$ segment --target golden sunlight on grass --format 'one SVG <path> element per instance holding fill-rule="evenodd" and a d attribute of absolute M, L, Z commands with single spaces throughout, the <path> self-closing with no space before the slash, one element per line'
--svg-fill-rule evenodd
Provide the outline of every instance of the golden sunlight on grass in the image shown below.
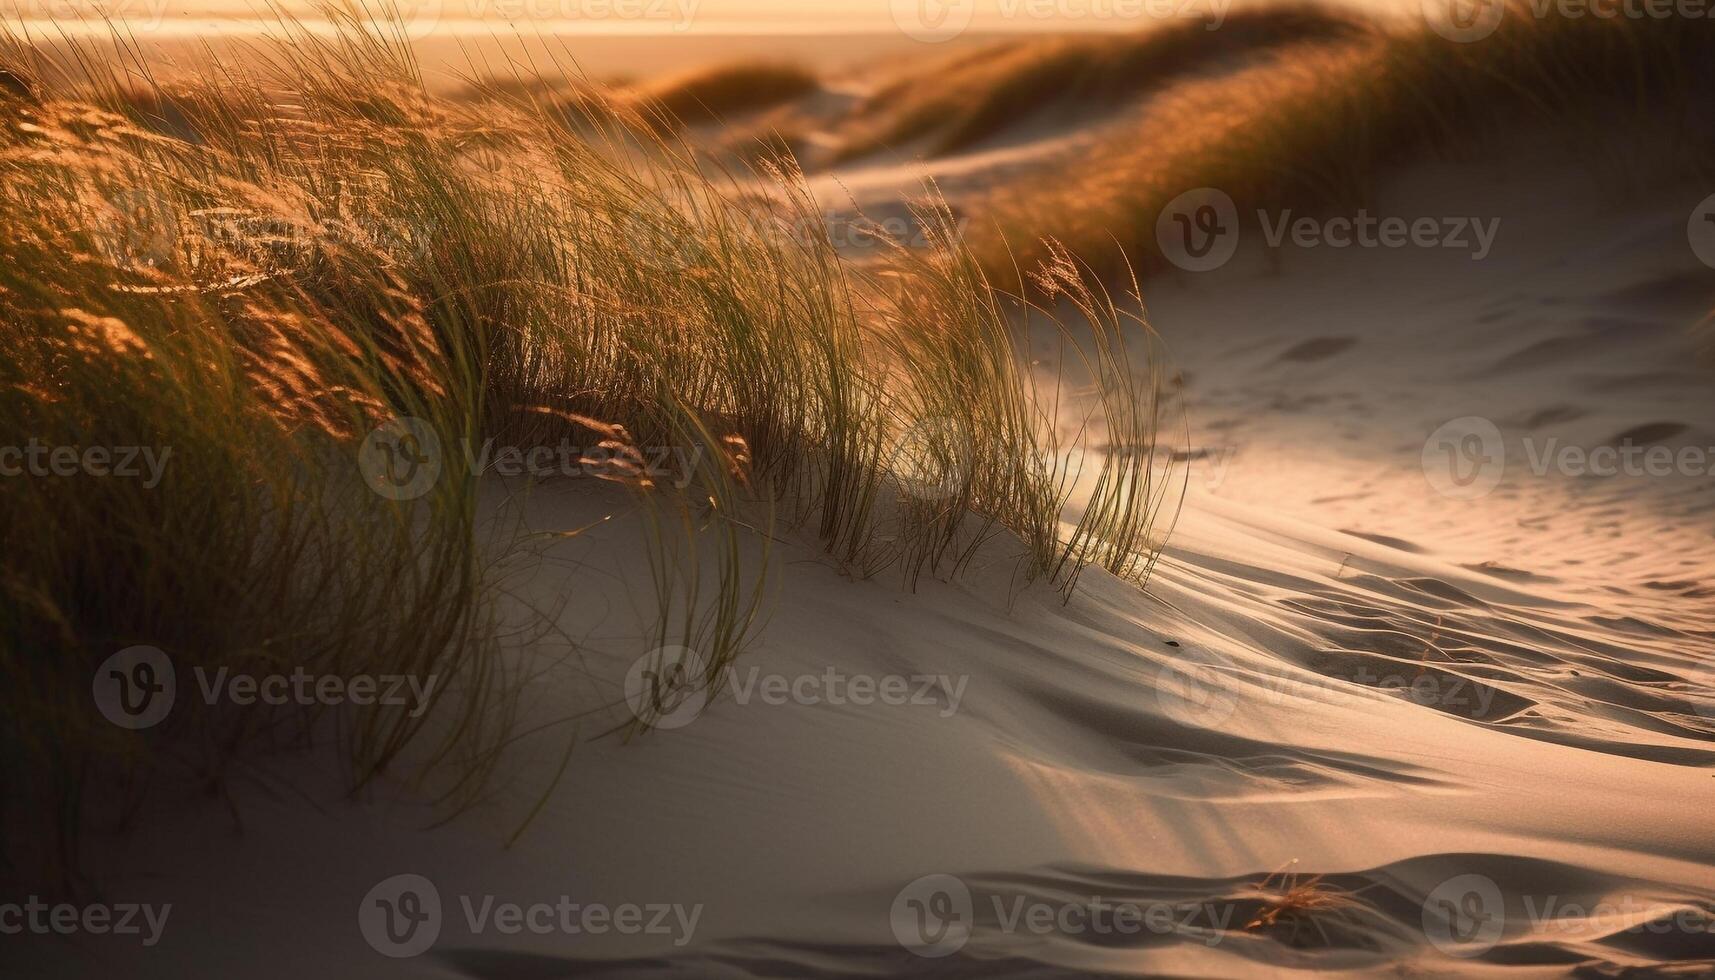
<path fill-rule="evenodd" d="M 1103 488 L 1067 529 L 1059 524 L 1072 474 L 1049 410 L 1059 396 L 1029 375 L 1005 305 L 952 234 L 923 253 L 898 247 L 882 271 L 860 274 L 837 258 L 795 172 L 755 174 L 775 190 L 766 201 L 733 193 L 734 177 L 706 176 L 678 144 L 648 140 L 597 110 L 575 123 L 531 95 L 492 91 L 447 103 L 425 95 L 407 51 L 356 21 L 332 41 L 303 37 L 216 83 L 217 66 L 139 92 L 88 62 L 52 61 L 13 38 L 2 53 L 14 84 L 1 104 L 4 220 L 0 410 L 9 429 L 60 442 L 150 445 L 170 436 L 174 463 L 162 493 L 134 497 L 112 481 L 65 490 L 30 480 L 0 484 L 13 525 L 0 584 L 18 612 L 6 650 L 6 715 L 24 738 L 15 763 L 38 775 L 118 761 L 140 778 L 150 769 L 141 749 L 76 705 L 79 680 L 110 648 L 147 640 L 192 652 L 202 666 L 257 667 L 291 654 L 331 672 L 425 671 L 451 678 L 437 723 L 378 709 L 347 732 L 356 784 L 391 766 L 408 742 L 428 739 L 427 757 L 485 766 L 506 738 L 508 691 L 493 650 L 485 566 L 507 550 L 476 551 L 476 474 L 442 481 L 422 499 L 400 503 L 371 492 L 349 462 L 364 435 L 396 418 L 417 419 L 448 446 L 464 437 L 538 446 L 597 434 L 607 477 L 630 485 L 667 526 L 733 543 L 752 528 L 807 527 L 829 554 L 861 575 L 953 573 L 997 533 L 1026 548 L 1021 574 L 1070 590 L 1088 562 L 1129 569 L 1159 545 L 1149 534 L 1166 489 L 1151 467 L 1158 410 L 1148 361 L 1127 357 L 1119 329 L 1135 318 L 1070 271 L 1061 285 L 1084 300 L 1089 326 L 1065 327 L 1067 357 L 1089 357 L 1107 402 L 1106 432 L 1132 452 L 1102 466 Z M 767 571 L 734 558 L 681 594 L 664 568 L 653 645 L 680 641 L 706 652 L 712 678 L 750 637 Z M 773 70 L 679 82 L 646 97 L 667 112 L 755 103 L 814 82 Z M 181 719 L 175 741 L 204 728 L 197 765 L 219 770 L 227 750 L 312 720 L 215 715 Z M 697 446 L 700 463 L 677 489 L 639 474 L 638 446 Z M 454 799 L 468 799 L 481 781 L 459 776 Z"/>

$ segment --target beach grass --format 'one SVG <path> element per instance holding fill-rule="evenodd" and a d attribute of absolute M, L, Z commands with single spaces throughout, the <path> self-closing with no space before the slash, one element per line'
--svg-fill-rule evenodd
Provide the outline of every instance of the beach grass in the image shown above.
<path fill-rule="evenodd" d="M 974 244 L 986 268 L 1002 273 L 1016 261 L 1043 262 L 1061 245 L 1071 246 L 1111 280 L 1133 269 L 1154 273 L 1167 265 L 1155 238 L 1157 219 L 1177 196 L 1199 188 L 1216 188 L 1232 199 L 1243 222 L 1259 211 L 1314 213 L 1372 205 L 1378 182 L 1410 161 L 1459 159 L 1509 141 L 1563 156 L 1586 169 L 1614 194 L 1634 193 L 1640 183 L 1705 178 L 1715 166 L 1714 111 L 1706 98 L 1715 57 L 1715 28 L 1708 19 L 1578 17 L 1552 6 L 1540 17 L 1529 4 L 1511 4 L 1493 33 L 1465 44 L 1439 35 L 1420 21 L 1375 23 L 1339 39 L 1266 51 L 1250 62 L 1175 86 L 1054 181 L 996 186 L 977 200 L 959 202 L 992 217 Z"/>
<path fill-rule="evenodd" d="M 298 31 L 243 58 L 171 74 L 142 57 L 118 65 L 74 44 L 45 48 L 13 34 L 0 41 L 0 319 L 0 421 L 30 447 L 149 448 L 163 464 L 154 481 L 97 473 L 88 465 L 1 478 L 0 592 L 5 596 L 0 668 L 8 853 L 46 827 L 63 845 L 53 864 L 67 870 L 95 788 L 127 807 L 162 781 L 219 787 L 252 751 L 333 740 L 347 756 L 349 786 L 426 779 L 452 808 L 476 800 L 509 738 L 515 690 L 495 628 L 495 567 L 515 544 L 482 522 L 478 490 L 499 478 L 469 469 L 458 445 L 585 446 L 579 468 L 631 493 L 647 518 L 659 616 L 637 647 L 695 646 L 712 680 L 756 636 L 774 570 L 745 558 L 745 541 L 802 534 L 856 576 L 954 576 L 986 541 L 1015 541 L 1019 580 L 1070 591 L 1090 563 L 1142 580 L 1161 541 L 1172 484 L 1154 463 L 1162 410 L 1147 325 L 1092 284 L 1069 254 L 1056 254 L 1041 274 L 1083 311 L 1059 327 L 1063 357 L 1088 373 L 1109 451 L 1082 473 L 1059 426 L 1064 372 L 1034 368 L 1017 323 L 1055 313 L 996 291 L 942 208 L 922 213 L 934 241 L 856 268 L 839 257 L 799 172 L 770 164 L 759 173 L 712 172 L 671 135 L 648 136 L 595 102 L 575 121 L 537 85 L 482 88 L 445 101 L 431 97 L 397 27 L 333 10 L 334 35 Z M 194 673 L 436 676 L 431 710 L 205 705 L 189 695 Z M 99 664 L 135 644 L 165 650 L 177 669 L 182 708 L 146 732 L 111 725 L 89 697 Z M 440 446 L 440 477 L 407 495 L 388 477 L 432 443 Z M 679 447 L 694 464 L 669 480 L 647 463 L 655 447 Z M 1066 501 L 1080 478 L 1095 485 L 1088 505 L 1069 517 Z"/>
<path fill-rule="evenodd" d="M 908 149 L 921 142 L 923 155 L 932 157 L 960 152 L 1042 111 L 1081 112 L 1105 109 L 1167 87 L 1193 73 L 1264 51 L 1306 43 L 1320 44 L 1351 38 L 1366 30 L 1358 18 L 1330 7 L 1305 4 L 1283 4 L 1234 10 L 1218 21 L 1187 17 L 1144 30 L 1119 34 L 1037 38 L 999 42 L 903 73 L 860 103 L 844 129 L 833 162 L 849 162 L 885 148 Z"/>

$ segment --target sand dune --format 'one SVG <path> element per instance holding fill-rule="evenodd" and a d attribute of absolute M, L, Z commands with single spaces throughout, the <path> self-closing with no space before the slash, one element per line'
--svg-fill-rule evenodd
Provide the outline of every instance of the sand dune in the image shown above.
<path fill-rule="evenodd" d="M 512 980 L 555 977 L 1560 976 L 1715 976 L 1715 470 L 1678 462 L 1665 474 L 1591 471 L 1598 449 L 1683 461 L 1715 446 L 1715 400 L 1694 329 L 1715 301 L 1715 277 L 1686 244 L 1686 220 L 1708 189 L 1664 181 L 1619 204 L 1587 170 L 1527 144 L 1494 158 L 1401 166 L 1377 182 L 1374 214 L 1492 218 L 1499 231 L 1480 262 L 1467 250 L 1271 246 L 1249 232 L 1218 271 L 1161 270 L 1142 281 L 1143 302 L 1171 357 L 1184 504 L 1147 589 L 1093 567 L 1073 595 L 1018 580 L 1023 550 L 1004 535 L 986 543 L 960 575 L 866 578 L 800 530 L 741 537 L 746 561 L 771 548 L 767 624 L 715 693 L 673 724 L 626 739 L 635 650 L 652 617 L 651 539 L 632 498 L 603 484 L 487 480 L 482 505 L 488 523 L 542 532 L 540 545 L 497 566 L 522 736 L 482 803 L 448 821 L 420 791 L 383 781 L 361 800 L 345 799 L 315 753 L 247 761 L 222 798 L 157 796 L 127 833 L 93 833 L 86 847 L 109 901 L 172 903 L 179 928 L 142 955 L 115 940 L 21 947 L 19 975 L 476 977 Z M 932 156 L 877 150 L 814 173 L 811 189 L 834 215 L 904 216 L 925 173 L 975 222 L 986 195 L 1062 166 L 1153 111 L 1130 101 L 1074 123 L 1037 117 Z M 422 875 L 439 895 L 438 939 L 415 958 L 385 958 L 352 922 L 376 889 L 399 874 Z M 629 935 L 498 930 L 471 909 L 565 901 L 660 907 L 663 930 Z M 865 97 L 827 86 L 790 111 L 806 126 L 846 117 Z M 817 699 L 767 697 L 768 678 L 809 685 Z M 738 120 L 743 133 L 789 119 L 776 106 Z M 701 120 L 687 138 L 717 146 L 732 133 Z M 1475 418 L 1499 441 L 1462 457 Z M 1063 424 L 1077 428 L 1089 406 L 1067 397 Z"/>
<path fill-rule="evenodd" d="M 883 976 L 1236 975 L 1394 970 L 1513 976 L 1682 964 L 1688 976 L 1715 965 L 1709 812 L 1715 803 L 1715 566 L 1708 478 L 1611 484 L 1513 470 L 1489 498 L 1448 501 L 1425 481 L 1421 446 L 1444 415 L 1491 413 L 1513 439 L 1548 433 L 1570 440 L 1684 441 L 1715 430 L 1705 381 L 1683 367 L 1703 292 L 1667 193 L 1622 260 L 1610 251 L 1604 204 L 1570 177 L 1545 210 L 1509 185 L 1488 190 L 1507 217 L 1504 260 L 1466 267 L 1460 257 L 1246 252 L 1214 278 L 1152 280 L 1145 295 L 1181 370 L 1192 444 L 1217 450 L 1193 462 L 1186 510 L 1148 593 L 1096 572 L 1069 605 L 1041 587 L 1012 594 L 1008 549 L 997 544 L 962 582 L 923 581 L 915 593 L 848 578 L 813 546 L 786 541 L 771 620 L 741 673 L 959 678 L 960 690 L 886 708 L 742 702 L 729 690 L 690 724 L 630 742 L 591 737 L 513 849 L 497 849 L 559 754 L 534 756 L 491 804 L 449 828 L 421 831 L 423 812 L 405 800 L 306 810 L 293 797 L 244 792 L 244 834 L 208 833 L 219 817 L 148 824 L 104 853 L 116 896 L 174 895 L 187 922 L 242 889 L 247 901 L 219 939 L 253 976 L 302 976 L 332 963 L 365 962 L 365 976 Z M 531 711 L 596 736 L 622 721 L 624 661 L 591 654 L 627 636 L 627 582 L 642 574 L 623 519 L 545 550 L 519 579 L 581 647 L 576 661 L 533 646 Z M 696 939 L 474 935 L 451 909 L 454 894 L 542 900 L 565 893 L 701 905 Z M 434 952 L 422 960 L 370 961 L 349 912 L 373 883 L 406 870 L 433 880 L 449 910 Z M 972 895 L 969 941 L 944 959 L 902 949 L 889 908 L 923 875 L 954 875 Z M 1129 934 L 1020 927 L 1019 909 L 1075 907 L 1091 900 L 1161 913 L 1172 925 Z M 619 501 L 545 485 L 520 498 L 528 522 L 543 529 L 585 526 Z M 1448 882 L 1493 882 L 1495 935 L 1460 939 Z M 1334 910 L 1257 922 L 1283 894 L 1283 870 L 1343 898 Z M 138 961 L 136 976 L 169 976 L 221 960 L 183 934 Z M 1386 199 L 1404 210 L 1470 178 L 1458 169 L 1403 174 Z M 1568 343 L 1497 376 L 1493 366 L 1562 331 L 1623 334 L 1623 342 Z M 614 577 L 609 590 L 561 595 L 555 570 L 595 565 Z M 612 699 L 567 704 L 588 676 Z M 1596 389 L 1593 378 L 1629 376 L 1656 381 Z M 286 868 L 266 857 L 285 851 L 309 857 Z"/>

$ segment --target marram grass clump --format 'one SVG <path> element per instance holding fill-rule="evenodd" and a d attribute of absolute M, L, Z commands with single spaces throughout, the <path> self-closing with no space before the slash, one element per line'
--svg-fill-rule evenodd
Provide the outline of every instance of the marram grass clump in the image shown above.
<path fill-rule="evenodd" d="M 672 565 L 686 540 L 714 535 L 713 561 L 657 571 L 659 621 L 638 647 L 678 642 L 701 650 L 713 678 L 757 631 L 769 569 L 740 557 L 747 538 L 805 534 L 856 575 L 954 575 L 987 539 L 1018 541 L 1021 575 L 1069 591 L 1089 563 L 1139 575 L 1155 552 L 1167 485 L 1152 461 L 1160 408 L 1146 333 L 1060 253 L 1044 274 L 1081 312 L 1061 329 L 1070 366 L 1089 380 L 1108 453 L 1095 474 L 1072 471 L 1058 375 L 1030 362 L 1017 324 L 1026 309 L 992 289 L 942 209 L 924 211 L 932 242 L 856 268 L 840 259 L 797 172 L 708 173 L 685 148 L 593 111 L 575 124 L 524 86 L 443 102 L 429 96 L 407 49 L 390 28 L 349 17 L 333 38 L 302 32 L 244 62 L 168 79 L 141 63 L 117 68 L 73 47 L 53 56 L 11 37 L 0 48 L 0 97 L 0 417 L 5 431 L 47 447 L 149 447 L 168 460 L 154 483 L 86 474 L 0 478 L 0 698 L 9 854 L 46 829 L 72 847 L 92 799 L 124 809 L 149 785 L 187 777 L 216 788 L 257 748 L 336 742 L 355 791 L 381 778 L 423 780 L 451 807 L 475 801 L 512 732 L 516 685 L 495 626 L 495 567 L 516 542 L 494 536 L 478 515 L 483 476 L 452 467 L 420 495 L 381 494 L 358 460 L 377 433 L 412 418 L 444 444 L 600 445 L 602 474 L 647 505 L 657 565 Z M 106 721 L 89 697 L 99 664 L 135 644 L 167 650 L 186 689 L 191 671 L 436 676 L 429 708 L 211 708 L 186 697 L 161 726 L 129 732 Z M 694 447 L 683 480 L 654 480 L 639 461 L 641 446 Z M 1070 524 L 1061 519 L 1078 478 L 1094 490 Z"/>

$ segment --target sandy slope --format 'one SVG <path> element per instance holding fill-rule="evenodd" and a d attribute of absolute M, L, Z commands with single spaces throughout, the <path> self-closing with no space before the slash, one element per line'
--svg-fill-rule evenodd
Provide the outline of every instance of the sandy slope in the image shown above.
<path fill-rule="evenodd" d="M 1513 211 L 1499 259 L 1320 251 L 1268 257 L 1247 249 L 1222 273 L 1151 283 L 1152 313 L 1185 370 L 1195 446 L 1211 446 L 1151 596 L 1094 572 L 1072 605 L 1034 588 L 1007 605 L 1007 555 L 994 554 L 963 584 L 853 582 L 801 541 L 778 547 L 776 612 L 741 672 L 956 677 L 926 705 L 772 705 L 721 698 L 691 724 L 635 741 L 589 739 L 520 844 L 498 847 L 558 759 L 559 740 L 540 740 L 491 808 L 426 833 L 424 809 L 396 802 L 347 805 L 240 787 L 244 833 L 212 804 L 103 845 L 113 898 L 176 904 L 165 940 L 139 957 L 117 945 L 47 950 L 38 975 L 75 975 L 110 955 L 141 976 L 560 977 L 609 957 L 642 975 L 1048 975 L 1050 968 L 1192 975 L 1387 968 L 1559 975 L 1582 963 L 1715 962 L 1715 937 L 1698 929 L 1628 930 L 1643 921 L 1715 903 L 1715 678 L 1708 478 L 1606 485 L 1516 472 L 1482 502 L 1435 497 L 1419 465 L 1423 438 L 1450 415 L 1490 414 L 1519 439 L 1531 414 L 1564 439 L 1597 439 L 1650 423 L 1693 440 L 1715 432 L 1715 413 L 1681 327 L 1697 310 L 1676 195 L 1651 220 L 1620 220 L 1595 204 L 1553 211 L 1502 186 Z M 530 713 L 545 720 L 593 710 L 575 726 L 587 738 L 624 719 L 620 681 L 636 649 L 629 583 L 641 585 L 633 528 L 623 517 L 510 572 L 582 648 L 573 658 L 540 641 Z M 565 893 L 579 901 L 702 904 L 693 942 L 677 948 L 669 937 L 470 934 L 452 896 L 547 902 Z M 354 917 L 368 887 L 403 871 L 433 879 L 449 911 L 434 951 L 416 959 L 383 959 L 365 945 Z M 949 959 L 924 959 L 899 947 L 889 913 L 901 888 L 924 874 L 954 874 L 971 889 L 974 936 Z M 1435 888 L 1460 875 L 1482 875 L 1501 889 L 1506 930 L 1496 947 L 1467 962 L 1433 946 Z M 1132 935 L 1006 929 L 1012 903 L 1080 904 L 1090 898 L 1176 909 L 1173 930 Z M 1299 928 L 1242 929 L 1258 909 L 1255 883 L 1286 864 L 1358 895 L 1358 905 Z M 534 490 L 522 511 L 541 529 L 576 527 L 624 504 L 574 485 Z M 1393 198 L 1430 209 L 1453 173 L 1422 173 Z M 610 589 L 564 593 L 556 582 L 575 564 L 614 572 Z M 1517 354 L 1569 334 L 1599 339 Z"/>
<path fill-rule="evenodd" d="M 400 799 L 339 802 L 302 761 L 270 762 L 236 787 L 240 833 L 224 803 L 196 799 L 92 847 L 110 900 L 173 902 L 172 923 L 152 950 L 117 941 L 22 947 L 26 976 L 60 976 L 121 967 L 130 975 L 555 977 L 590 972 L 685 976 L 1034 976 L 1076 971 L 1217 976 L 1315 970 L 1536 976 L 1673 962 L 1688 976 L 1715 969 L 1715 835 L 1715 522 L 1715 479 L 1534 476 L 1525 438 L 1594 447 L 1620 439 L 1715 447 L 1715 402 L 1684 327 L 1706 310 L 1711 276 L 1685 246 L 1685 220 L 1700 191 L 1656 191 L 1620 210 L 1579 179 L 1509 183 L 1489 169 L 1427 168 L 1391 184 L 1378 207 L 1403 216 L 1489 214 L 1504 221 L 1493 259 L 1479 263 L 1456 251 L 1266 250 L 1249 241 L 1222 271 L 1149 282 L 1146 299 L 1181 369 L 1195 461 L 1186 511 L 1149 595 L 1097 572 L 1069 605 L 1039 587 L 1009 595 L 1010 556 L 995 548 L 959 583 L 855 581 L 795 535 L 777 545 L 773 616 L 740 675 L 936 678 L 922 704 L 744 704 L 729 691 L 686 726 L 626 743 L 600 734 L 626 719 L 622 680 L 636 653 L 643 566 L 624 501 L 585 486 L 542 485 L 519 501 L 530 526 L 563 531 L 615 512 L 619 518 L 506 569 L 523 603 L 554 612 L 562 633 L 529 647 L 526 720 L 576 719 L 524 744 L 491 804 L 432 831 L 428 809 Z M 471 933 L 457 901 L 547 902 L 699 905 L 693 937 Z M 364 943 L 357 910 L 374 884 L 401 872 L 432 879 L 447 910 L 434 949 L 414 959 L 385 959 Z M 1425 479 L 1423 444 L 1441 423 L 1463 415 L 1492 418 L 1509 444 L 1505 479 L 1478 501 L 1443 497 Z M 956 875 L 970 894 L 969 941 L 945 958 L 925 958 L 901 946 L 900 892 L 928 874 Z M 1172 927 L 1133 933 L 1008 926 L 1017 901 L 1061 910 L 1092 900 L 1172 911 Z M 1285 866 L 1356 897 L 1339 913 L 1251 930 L 1263 878 Z M 563 777 L 514 847 L 500 846 L 558 769 L 566 733 L 582 738 Z M 1461 882 L 1489 880 L 1499 898 L 1460 924 Z M 1449 924 L 1500 929 L 1477 944 L 1447 940 Z M 1679 914 L 1673 929 L 1635 928 Z"/>

